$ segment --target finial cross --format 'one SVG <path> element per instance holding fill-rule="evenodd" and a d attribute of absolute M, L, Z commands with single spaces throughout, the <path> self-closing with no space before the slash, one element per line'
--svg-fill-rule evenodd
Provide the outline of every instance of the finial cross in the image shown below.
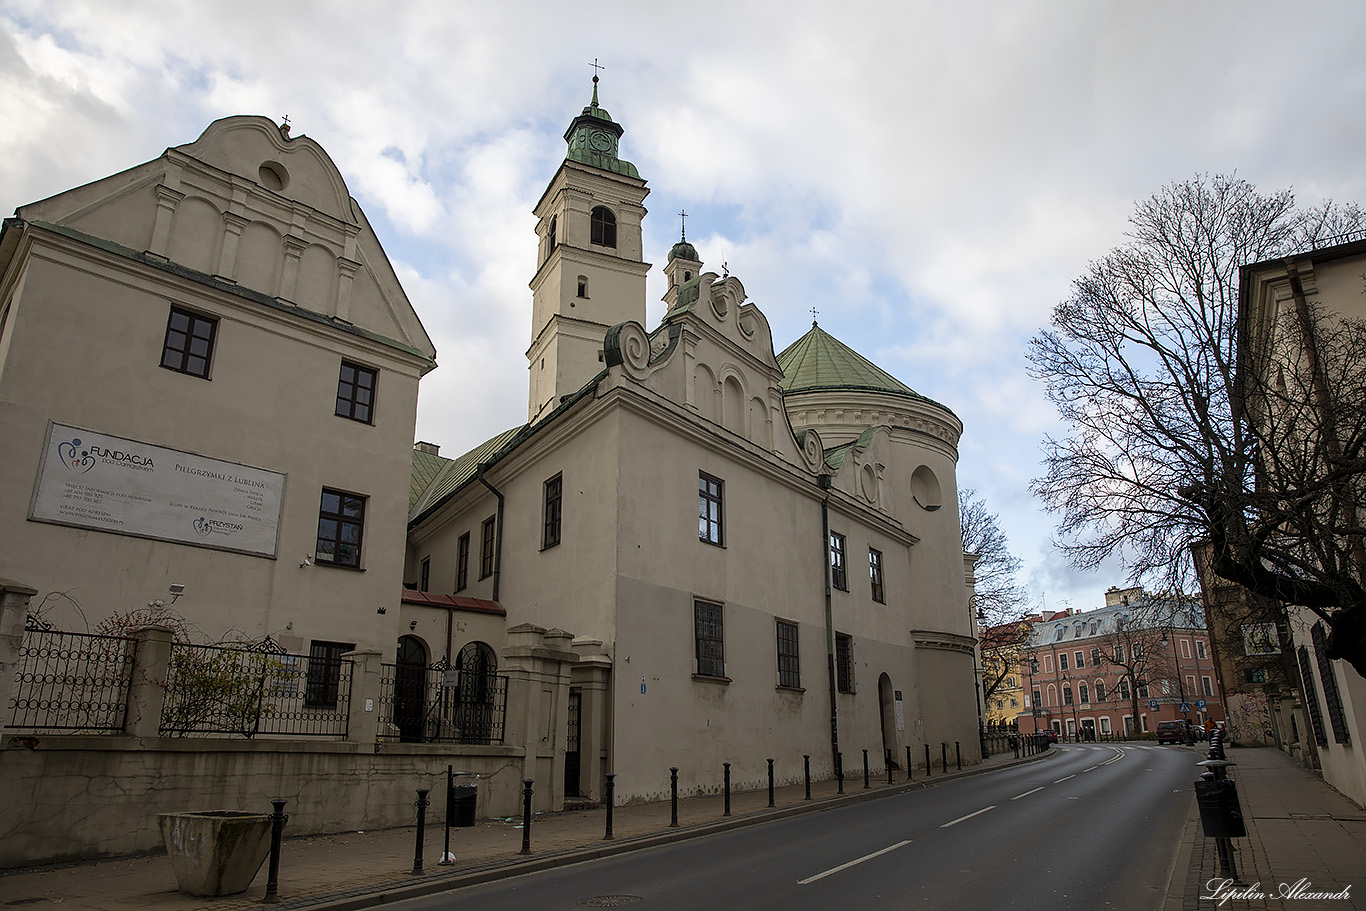
<path fill-rule="evenodd" d="M 815 321 L 818 313 L 817 308 L 813 307 L 812 306 L 811 311 L 813 318 L 813 325 Z"/>
<path fill-rule="evenodd" d="M 686 240 L 686 220 L 687 214 L 685 210 L 680 210 L 679 215 L 682 221 L 681 236 L 681 240 Z"/>
<path fill-rule="evenodd" d="M 599 58 L 595 57 L 594 61 L 590 66 L 596 70 L 593 79 L 594 83 L 598 81 L 598 75 L 597 70 L 605 69 L 605 66 L 598 63 Z"/>

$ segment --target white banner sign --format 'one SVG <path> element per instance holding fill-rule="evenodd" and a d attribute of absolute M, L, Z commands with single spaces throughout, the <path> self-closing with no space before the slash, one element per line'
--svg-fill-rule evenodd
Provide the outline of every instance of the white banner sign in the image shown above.
<path fill-rule="evenodd" d="M 275 557 L 285 478 L 282 474 L 51 422 L 29 515 L 33 520 L 270 557 Z"/>

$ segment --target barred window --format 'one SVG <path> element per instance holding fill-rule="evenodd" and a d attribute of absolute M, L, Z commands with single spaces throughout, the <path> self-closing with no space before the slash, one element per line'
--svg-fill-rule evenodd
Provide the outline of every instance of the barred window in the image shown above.
<path fill-rule="evenodd" d="M 778 672 L 778 686 L 800 688 L 800 679 L 798 645 L 798 624 L 783 620 L 776 620 Z"/>
<path fill-rule="evenodd" d="M 829 538 L 831 574 L 831 580 L 833 587 L 844 591 L 848 591 L 847 568 L 845 558 L 845 536 L 831 531 Z"/>
<path fill-rule="evenodd" d="M 341 668 L 342 664 L 341 655 L 355 650 L 355 644 L 323 641 L 311 641 L 306 677 L 305 692 L 305 704 L 310 707 L 335 706 L 338 700 Z"/>
<path fill-rule="evenodd" d="M 1322 622 L 1317 622 L 1311 629 L 1311 636 L 1321 677 L 1321 681 L 1330 722 L 1336 743 L 1350 744 L 1350 733 L 1345 720 L 1340 692 L 1330 659 L 1325 655 L 1326 637 Z"/>
<path fill-rule="evenodd" d="M 699 539 L 704 542 L 720 546 L 723 545 L 722 502 L 723 481 L 703 473 L 699 473 Z"/>
<path fill-rule="evenodd" d="M 694 601 L 695 617 L 695 645 L 698 676 L 724 677 L 724 635 L 722 605 L 700 601 Z"/>
<path fill-rule="evenodd" d="M 852 639 L 850 635 L 836 632 L 835 637 L 835 643 L 837 682 L 837 688 L 839 692 L 851 694 L 855 692 L 852 658 Z"/>

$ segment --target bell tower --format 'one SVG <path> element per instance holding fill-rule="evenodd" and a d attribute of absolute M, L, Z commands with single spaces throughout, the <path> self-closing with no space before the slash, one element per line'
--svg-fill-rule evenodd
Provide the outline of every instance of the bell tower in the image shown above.
<path fill-rule="evenodd" d="M 602 352 L 605 333 L 613 325 L 630 319 L 645 325 L 646 275 L 651 265 L 643 261 L 642 234 L 643 202 L 649 191 L 632 163 L 618 158 L 619 140 L 624 131 L 598 103 L 598 77 L 594 75 L 592 100 L 566 129 L 567 155 L 535 207 L 538 241 L 537 270 L 530 284 L 533 300 L 529 370 L 529 422 L 534 422 L 555 409 L 561 398 L 579 390 L 603 368 Z"/>

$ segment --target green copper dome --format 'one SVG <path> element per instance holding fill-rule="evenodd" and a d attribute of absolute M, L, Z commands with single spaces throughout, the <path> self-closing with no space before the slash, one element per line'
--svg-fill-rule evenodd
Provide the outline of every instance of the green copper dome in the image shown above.
<path fill-rule="evenodd" d="M 812 329 L 785 349 L 776 359 L 784 373 L 783 390 L 786 395 L 819 390 L 858 390 L 885 393 L 929 401 L 852 349 L 822 330 L 813 322 Z"/>
<path fill-rule="evenodd" d="M 569 147 L 565 159 L 628 177 L 639 179 L 638 171 L 633 164 L 618 157 L 619 138 L 625 130 L 612 119 L 608 111 L 598 105 L 597 77 L 594 77 L 593 95 L 591 101 L 574 120 L 565 132 L 564 137 Z"/>
<path fill-rule="evenodd" d="M 668 255 L 668 260 L 680 259 L 692 262 L 700 262 L 697 252 L 694 246 L 685 240 L 681 240 L 672 246 Z"/>

